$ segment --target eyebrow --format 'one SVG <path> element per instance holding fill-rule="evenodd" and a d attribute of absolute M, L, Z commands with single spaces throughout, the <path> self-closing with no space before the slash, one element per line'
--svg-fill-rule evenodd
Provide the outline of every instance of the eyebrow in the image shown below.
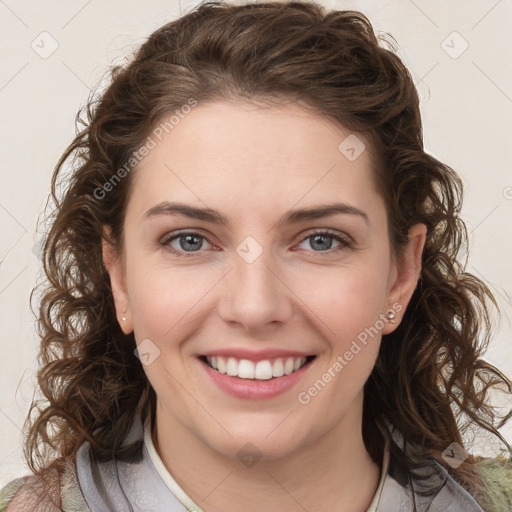
<path fill-rule="evenodd" d="M 363 211 L 351 205 L 341 202 L 288 211 L 276 224 L 279 226 L 298 223 L 304 221 L 315 220 L 340 214 L 357 216 L 361 218 L 369 225 L 369 220 L 368 215 Z M 183 203 L 166 201 L 158 204 L 147 211 L 144 215 L 144 219 L 146 219 L 160 215 L 175 215 L 182 216 L 216 224 L 228 226 L 230 222 L 229 218 L 217 211 L 209 208 L 198 208 Z"/>

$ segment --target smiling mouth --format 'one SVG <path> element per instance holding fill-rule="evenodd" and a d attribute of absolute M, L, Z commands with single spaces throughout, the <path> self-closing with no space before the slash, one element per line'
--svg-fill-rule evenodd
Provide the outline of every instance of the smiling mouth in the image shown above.
<path fill-rule="evenodd" d="M 304 357 L 286 357 L 263 360 L 256 362 L 251 361 L 247 359 L 238 359 L 233 357 L 211 356 L 200 356 L 200 360 L 205 364 L 217 372 L 242 379 L 257 380 L 269 380 L 289 375 L 298 371 L 310 363 L 316 357 L 315 355 Z"/>

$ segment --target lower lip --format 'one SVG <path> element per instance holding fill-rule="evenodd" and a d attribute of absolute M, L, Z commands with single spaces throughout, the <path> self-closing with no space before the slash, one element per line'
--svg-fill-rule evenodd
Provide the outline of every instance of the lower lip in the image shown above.
<path fill-rule="evenodd" d="M 223 374 L 215 370 L 202 361 L 200 361 L 206 372 L 213 381 L 221 390 L 237 398 L 243 399 L 262 400 L 274 398 L 284 393 L 292 388 L 301 380 L 308 370 L 311 365 L 312 361 L 308 361 L 305 365 L 298 370 L 290 374 L 266 380 L 244 379 Z"/>

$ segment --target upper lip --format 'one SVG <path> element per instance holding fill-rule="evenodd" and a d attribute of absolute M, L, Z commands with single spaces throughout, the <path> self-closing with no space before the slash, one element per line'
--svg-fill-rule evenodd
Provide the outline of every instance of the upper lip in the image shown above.
<path fill-rule="evenodd" d="M 209 357 L 219 356 L 228 358 L 232 357 L 239 360 L 244 359 L 256 362 L 263 360 L 267 360 L 280 358 L 297 357 L 306 357 L 314 355 L 306 352 L 278 349 L 252 350 L 245 348 L 227 348 L 225 349 L 209 350 L 201 355 Z"/>

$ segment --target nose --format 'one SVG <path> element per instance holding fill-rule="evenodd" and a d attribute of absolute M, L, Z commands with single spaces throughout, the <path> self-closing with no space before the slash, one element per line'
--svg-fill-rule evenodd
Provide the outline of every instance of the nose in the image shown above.
<path fill-rule="evenodd" d="M 222 298 L 218 307 L 219 316 L 227 323 L 240 326 L 251 333 L 263 335 L 289 320 L 293 311 L 293 293 L 286 284 L 284 279 L 270 259 L 264 251 L 255 261 L 249 262 L 235 254 L 233 268 L 226 276 L 223 283 Z"/>

